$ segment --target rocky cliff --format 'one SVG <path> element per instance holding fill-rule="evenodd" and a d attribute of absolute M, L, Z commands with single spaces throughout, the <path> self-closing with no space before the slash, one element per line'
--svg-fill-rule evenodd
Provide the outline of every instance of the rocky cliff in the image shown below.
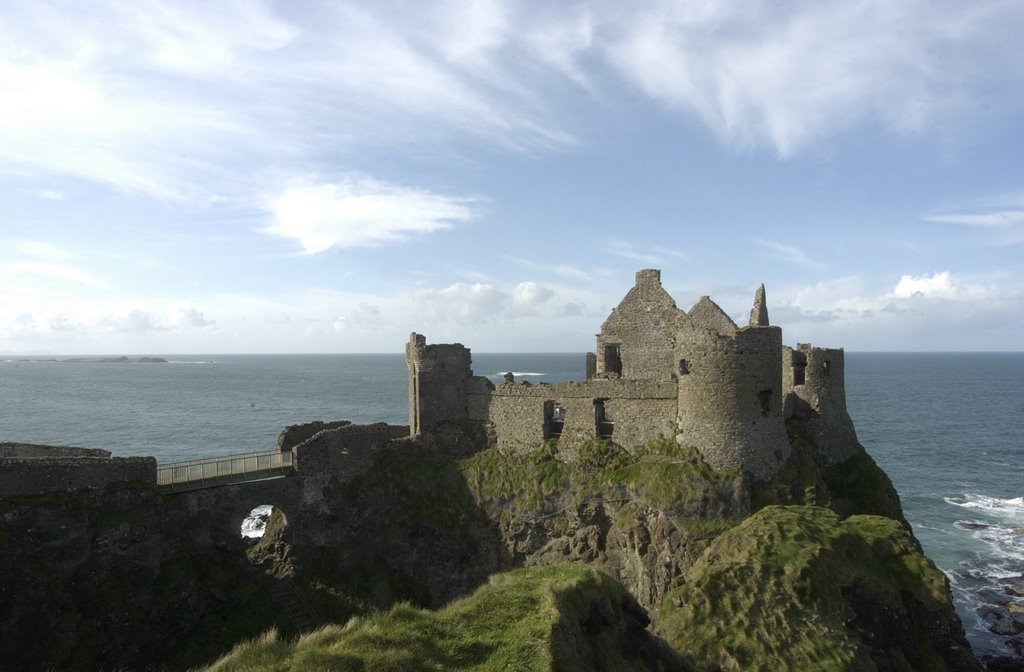
<path fill-rule="evenodd" d="M 978 670 L 950 602 L 946 579 L 922 554 L 900 512 L 898 497 L 886 477 L 864 452 L 827 467 L 798 419 L 789 423 L 791 455 L 785 469 L 769 482 L 754 484 L 744 473 L 713 471 L 695 450 L 661 439 L 628 451 L 608 441 L 591 441 L 563 462 L 554 445 L 515 456 L 489 446 L 484 428 L 468 423 L 449 425 L 418 439 L 398 439 L 367 453 L 364 467 L 342 479 L 319 473 L 275 514 L 266 537 L 246 554 L 239 539 L 225 539 L 210 497 L 188 506 L 144 488 L 3 500 L 0 541 L 14 552 L 0 574 L 2 643 L 21 669 L 122 667 L 177 669 L 211 656 L 274 625 L 286 635 L 317 625 L 353 623 L 312 633 L 296 643 L 270 635 L 221 662 L 222 669 L 304 669 L 302 661 L 335 661 L 337 669 L 536 669 L 602 669 L 594 660 L 622 660 L 606 669 Z M 436 661 L 433 667 L 386 666 L 356 645 L 405 622 L 432 634 L 408 643 L 408 659 Z M 510 652 L 500 624 L 524 623 L 548 657 Z M 322 431 L 308 440 L 328 447 L 331 432 L 353 432 L 341 427 Z M 302 606 L 296 615 L 277 591 L 283 584 Z M 516 591 L 548 596 L 536 603 L 510 599 Z M 277 667 L 258 662 L 271 655 Z"/>

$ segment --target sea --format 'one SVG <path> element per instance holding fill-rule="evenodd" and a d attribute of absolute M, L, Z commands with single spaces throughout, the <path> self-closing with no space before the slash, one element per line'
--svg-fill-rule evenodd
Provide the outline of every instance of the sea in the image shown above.
<path fill-rule="evenodd" d="M 976 654 L 1012 655 L 1008 639 L 989 630 L 996 612 L 985 606 L 1007 600 L 1006 586 L 1024 587 L 1024 353 L 851 353 L 846 354 L 847 404 L 862 444 L 891 478 L 900 495 L 904 511 L 926 553 L 949 578 L 957 608 Z M 283 426 L 311 421 L 347 419 L 357 423 L 407 423 L 406 366 L 402 355 L 161 355 L 167 363 L 62 361 L 64 357 L 0 357 L 0 440 L 109 449 L 116 456 L 152 455 L 163 463 L 242 452 L 272 450 Z M 497 381 L 509 370 L 520 380 L 555 382 L 585 378 L 583 353 L 527 354 L 473 353 L 473 371 Z"/>

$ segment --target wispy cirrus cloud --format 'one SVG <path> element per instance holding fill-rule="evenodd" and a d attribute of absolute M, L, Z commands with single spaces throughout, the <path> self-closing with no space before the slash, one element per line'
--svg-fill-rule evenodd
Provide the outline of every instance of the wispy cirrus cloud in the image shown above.
<path fill-rule="evenodd" d="M 754 238 L 753 242 L 762 248 L 762 255 L 771 258 L 812 271 L 825 271 L 826 265 L 811 258 L 808 254 L 798 247 L 762 238 Z"/>
<path fill-rule="evenodd" d="M 98 1 L 80 9 L 41 2 L 11 4 L 0 18 L 0 94 L 0 162 L 39 175 L 71 175 L 156 197 L 205 203 L 248 199 L 294 167 L 341 159 L 352 163 L 356 148 L 444 148 L 459 140 L 515 152 L 562 151 L 579 143 L 580 102 L 614 105 L 623 97 L 624 82 L 648 101 L 701 124 L 732 146 L 769 148 L 789 157 L 862 123 L 877 124 L 897 134 L 920 132 L 977 106 L 991 82 L 1012 81 L 1017 68 L 1016 36 L 1024 20 L 1022 4 L 989 0 L 971 2 L 826 2 L 785 5 L 735 0 L 698 5 L 656 0 L 637 7 L 593 0 L 563 5 L 497 0 L 400 6 L 349 1 L 282 8 L 267 2 Z"/>
<path fill-rule="evenodd" d="M 671 108 L 692 114 L 726 141 L 742 147 L 773 146 L 783 157 L 797 154 L 812 143 L 863 122 L 877 123 L 897 133 L 921 131 L 972 106 L 974 90 L 994 80 L 986 65 L 1008 73 L 1012 67 L 1013 33 L 1024 17 L 1022 7 L 999 2 L 973 4 L 911 2 L 897 3 L 869 1 L 782 5 L 765 2 L 721 2 L 709 4 L 656 3 L 638 12 L 631 8 L 607 46 L 611 62 L 644 93 Z"/>
<path fill-rule="evenodd" d="M 923 220 L 932 222 L 960 224 L 973 227 L 994 228 L 1006 228 L 1024 224 L 1024 210 L 1004 210 L 995 212 L 947 214 L 925 216 Z"/>
<path fill-rule="evenodd" d="M 662 264 L 666 262 L 666 258 L 672 258 L 684 261 L 688 256 L 685 252 L 665 246 L 642 245 L 619 239 L 610 239 L 605 242 L 605 249 L 613 255 L 647 264 Z"/>

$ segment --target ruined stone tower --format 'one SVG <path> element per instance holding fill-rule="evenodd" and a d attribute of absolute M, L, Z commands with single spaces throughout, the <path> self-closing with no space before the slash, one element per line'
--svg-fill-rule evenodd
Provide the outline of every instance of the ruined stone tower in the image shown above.
<path fill-rule="evenodd" d="M 406 356 L 409 378 L 409 423 L 411 435 L 418 436 L 426 429 L 443 422 L 467 419 L 466 384 L 472 376 L 470 350 L 460 344 L 445 344 L 427 345 L 424 335 L 412 333 L 406 347 Z"/>

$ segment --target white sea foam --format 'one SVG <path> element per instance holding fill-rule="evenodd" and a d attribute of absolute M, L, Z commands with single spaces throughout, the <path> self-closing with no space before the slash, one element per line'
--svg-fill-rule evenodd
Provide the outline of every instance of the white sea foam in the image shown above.
<path fill-rule="evenodd" d="M 1014 520 L 1024 526 L 1024 497 L 1008 498 L 1004 499 L 980 494 L 967 493 L 961 497 L 945 497 L 944 499 L 947 503 L 964 508 L 978 510 L 1004 518 Z"/>
<path fill-rule="evenodd" d="M 252 509 L 249 515 L 242 522 L 240 532 L 242 537 L 252 539 L 258 539 L 262 537 L 265 531 L 266 526 L 273 509 L 273 505 L 261 505 Z"/>

